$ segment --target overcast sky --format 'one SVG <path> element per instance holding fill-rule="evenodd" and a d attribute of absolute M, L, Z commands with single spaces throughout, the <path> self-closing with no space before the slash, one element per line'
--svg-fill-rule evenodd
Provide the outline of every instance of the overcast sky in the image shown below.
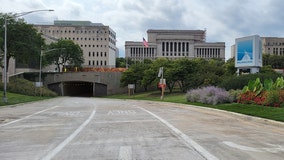
<path fill-rule="evenodd" d="M 284 5 L 283 0 L 0 0 L 0 12 L 4 13 L 11 12 L 16 13 L 42 9 L 54 9 L 54 12 L 40 12 L 27 15 L 23 17 L 28 23 L 39 24 L 52 24 L 54 20 L 86 20 L 95 23 L 102 23 L 111 27 L 116 32 L 117 38 L 117 46 L 120 52 L 120 56 L 124 58 L 124 47 L 125 41 L 142 41 L 143 37 L 147 38 L 147 29 L 170 29 L 193 30 L 207 30 L 207 42 L 226 42 L 226 59 L 230 58 L 231 52 L 231 47 L 234 43 L 236 38 L 253 35 L 259 35 L 263 37 L 284 37 Z"/>

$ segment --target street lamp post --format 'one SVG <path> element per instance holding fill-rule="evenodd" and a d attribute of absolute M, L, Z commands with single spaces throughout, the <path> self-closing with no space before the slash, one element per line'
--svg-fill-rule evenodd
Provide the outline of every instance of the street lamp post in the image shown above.
<path fill-rule="evenodd" d="M 7 16 L 5 16 L 5 21 L 4 25 L 5 29 L 5 34 L 4 51 L 5 49 L 4 54 L 4 68 L 3 73 L 4 71 L 3 76 L 4 81 L 3 98 L 3 102 L 8 102 L 7 97 Z M 31 13 L 45 11 L 55 11 L 53 10 L 34 10 L 32 11 L 24 12 L 20 13 L 16 13 L 14 17 L 15 18 L 23 16 Z"/>

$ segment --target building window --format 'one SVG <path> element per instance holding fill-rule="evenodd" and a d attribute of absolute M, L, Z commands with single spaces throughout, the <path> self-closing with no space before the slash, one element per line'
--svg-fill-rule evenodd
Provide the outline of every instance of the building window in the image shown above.
<path fill-rule="evenodd" d="M 189 42 L 187 42 L 186 45 L 186 50 L 188 53 L 189 49 Z"/>
<path fill-rule="evenodd" d="M 168 53 L 169 49 L 169 42 L 166 42 L 166 50 Z"/>
<path fill-rule="evenodd" d="M 173 42 L 170 42 L 170 50 L 172 53 L 173 49 Z"/>

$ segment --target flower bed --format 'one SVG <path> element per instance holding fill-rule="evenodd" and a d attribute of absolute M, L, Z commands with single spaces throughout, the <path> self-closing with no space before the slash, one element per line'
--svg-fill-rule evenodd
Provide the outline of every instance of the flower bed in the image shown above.
<path fill-rule="evenodd" d="M 272 80 L 265 80 L 263 84 L 258 77 L 255 81 L 250 81 L 247 86 L 245 86 L 238 98 L 237 102 L 239 103 L 248 104 L 253 104 L 269 106 L 276 107 L 284 107 L 284 82 L 283 77 L 279 77 L 274 83 Z"/>

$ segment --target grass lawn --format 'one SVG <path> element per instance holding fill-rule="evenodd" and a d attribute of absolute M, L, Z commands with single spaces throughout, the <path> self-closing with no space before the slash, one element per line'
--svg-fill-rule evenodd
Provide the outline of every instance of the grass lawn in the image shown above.
<path fill-rule="evenodd" d="M 245 104 L 234 103 L 226 104 L 210 105 L 199 103 L 193 103 L 187 102 L 185 97 L 185 93 L 178 93 L 178 92 L 170 94 L 166 92 L 164 98 L 164 100 L 161 100 L 161 95 L 159 91 L 153 91 L 155 92 L 139 93 L 134 95 L 128 96 L 127 94 L 119 95 L 107 96 L 107 98 L 127 99 L 144 100 L 161 101 L 186 104 L 212 108 L 229 111 L 257 117 L 265 118 L 278 121 L 284 122 L 284 108 L 278 108 L 255 105 Z"/>
<path fill-rule="evenodd" d="M 10 105 L 22 103 L 35 101 L 47 99 L 50 97 L 46 97 L 32 96 L 28 96 L 19 94 L 11 93 L 7 92 L 7 101 L 9 102 L 5 103 L 3 101 L 3 93 L 1 90 L 0 93 L 2 95 L 0 101 L 0 107 L 7 105 Z"/>

